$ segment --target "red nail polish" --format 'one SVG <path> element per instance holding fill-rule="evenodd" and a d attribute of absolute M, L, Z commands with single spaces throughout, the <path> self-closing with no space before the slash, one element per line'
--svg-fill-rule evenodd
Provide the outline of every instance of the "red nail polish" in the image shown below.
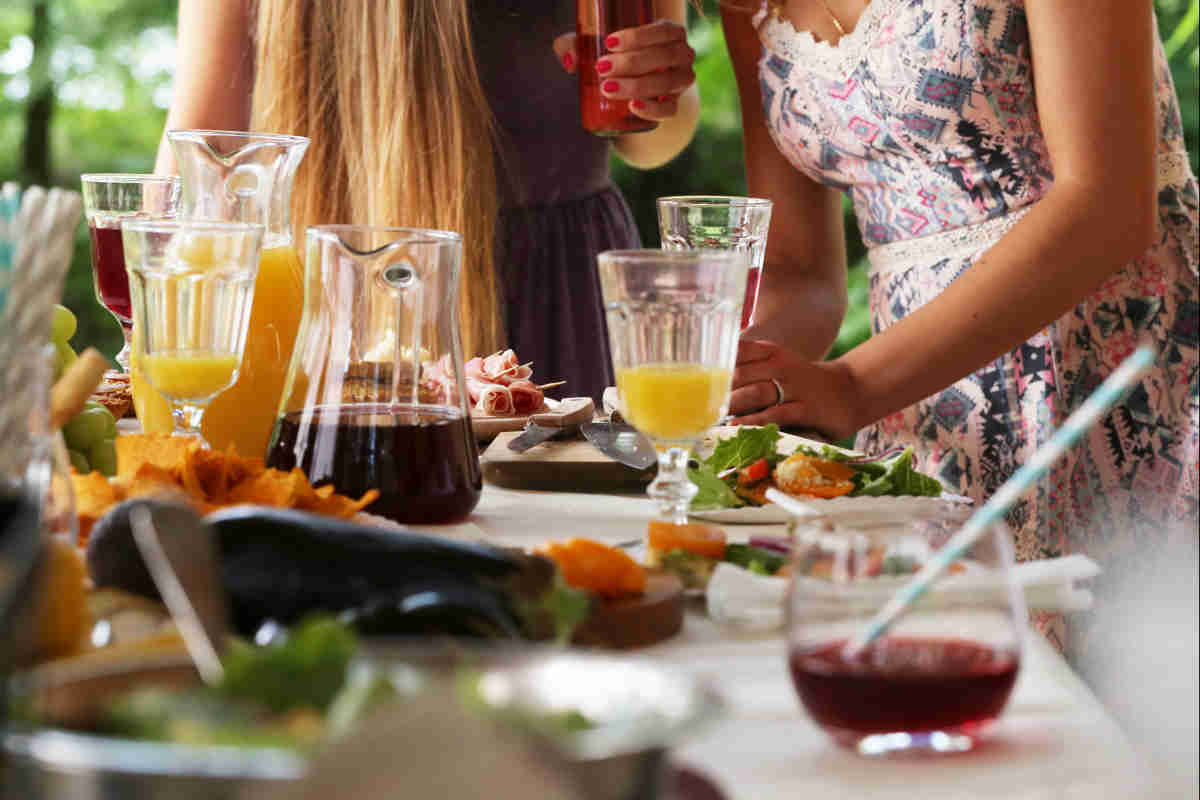
<path fill-rule="evenodd" d="M 569 70 L 573 67 L 574 63 L 574 59 L 570 53 L 568 52 L 563 54 L 562 62 L 565 68 Z"/>
<path fill-rule="evenodd" d="M 609 49 L 613 49 L 617 48 L 620 44 L 620 38 L 614 35 L 609 35 L 605 40 L 605 46 Z"/>
<path fill-rule="evenodd" d="M 609 80 L 603 83 L 601 87 L 602 91 L 605 92 L 612 93 L 618 91 L 621 85 L 616 81 Z"/>
<path fill-rule="evenodd" d="M 631 102 L 632 108 L 643 109 L 645 106 L 644 101 L 636 99 Z"/>
<path fill-rule="evenodd" d="M 598 73 L 603 74 L 609 72 L 612 68 L 612 62 L 606 59 L 604 60 L 596 61 L 596 69 Z"/>

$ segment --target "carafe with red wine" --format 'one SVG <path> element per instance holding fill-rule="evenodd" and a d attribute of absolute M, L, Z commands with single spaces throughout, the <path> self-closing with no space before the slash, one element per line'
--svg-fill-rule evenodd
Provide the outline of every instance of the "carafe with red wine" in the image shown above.
<path fill-rule="evenodd" d="M 458 331 L 457 297 L 462 245 L 459 234 L 432 230 L 335 225 L 309 228 L 306 235 L 305 304 L 268 452 L 267 465 L 281 469 L 302 468 L 315 487 L 331 485 L 340 493 L 356 496 L 376 488 L 380 497 L 365 511 L 404 523 L 443 523 L 464 519 L 477 504 L 483 486 L 479 458 L 469 418 Z"/>
<path fill-rule="evenodd" d="M 902 586 L 912 578 L 949 534 L 945 523 L 934 520 L 910 520 L 872 529 L 854 530 L 802 525 L 798 530 L 788 602 L 788 667 L 801 704 L 814 722 L 839 743 L 871 756 L 911 750 L 947 753 L 972 749 L 1004 709 L 1017 677 L 1025 617 L 1023 599 L 1012 580 L 1012 559 L 1007 529 L 997 525 L 984 536 L 881 636 L 855 654 L 845 647 Z"/>
<path fill-rule="evenodd" d="M 616 31 L 649 24 L 655 20 L 653 0 L 578 0 L 576 42 L 581 122 L 584 129 L 598 136 L 612 136 L 652 130 L 658 126 L 657 122 L 639 117 L 629 110 L 629 99 L 609 99 L 600 91 L 604 77 L 596 71 L 596 61 L 609 52 L 605 42 L 608 36 Z"/>

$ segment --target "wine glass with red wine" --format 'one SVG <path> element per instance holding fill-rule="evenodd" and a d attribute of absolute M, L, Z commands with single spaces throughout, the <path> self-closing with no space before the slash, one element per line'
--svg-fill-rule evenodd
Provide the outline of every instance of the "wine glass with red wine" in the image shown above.
<path fill-rule="evenodd" d="M 128 373 L 131 335 L 133 322 L 130 293 L 121 230 L 121 219 L 135 216 L 156 217 L 173 217 L 177 214 L 180 198 L 181 182 L 178 176 L 139 174 L 83 174 L 81 178 L 83 203 L 89 230 L 94 287 L 97 299 L 116 319 L 124 335 L 124 345 L 115 358 L 124 371 Z"/>
<path fill-rule="evenodd" d="M 847 530 L 827 525 L 805 525 L 799 528 L 788 602 L 788 664 L 801 704 L 814 722 L 839 743 L 866 755 L 883 755 L 900 751 L 958 752 L 971 749 L 1004 709 L 1018 674 L 1025 617 L 1023 599 L 1013 582 L 1009 531 L 996 525 L 942 576 L 895 624 L 858 654 L 850 657 L 844 647 L 952 533 L 944 521 L 920 520 L 869 529 Z"/>

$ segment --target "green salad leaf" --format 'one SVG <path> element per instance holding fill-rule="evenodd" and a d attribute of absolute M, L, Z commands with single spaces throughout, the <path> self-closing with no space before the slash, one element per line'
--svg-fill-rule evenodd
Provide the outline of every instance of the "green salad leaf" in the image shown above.
<path fill-rule="evenodd" d="M 688 468 L 688 477 L 699 490 L 691 502 L 691 507 L 697 510 L 719 508 L 739 508 L 745 506 L 746 502 L 735 493 L 726 481 L 718 477 L 715 470 L 708 463 L 703 463 L 697 468 Z"/>
<path fill-rule="evenodd" d="M 765 457 L 773 464 L 785 458 L 776 450 L 781 437 L 778 425 L 770 424 L 760 428 L 745 426 L 739 427 L 737 435 L 721 441 L 716 445 L 712 454 L 701 463 L 709 467 L 714 475 L 730 468 L 741 468 Z"/>
<path fill-rule="evenodd" d="M 853 479 L 856 487 L 849 496 L 883 496 L 910 495 L 935 497 L 942 494 L 943 488 L 940 482 L 936 479 L 918 472 L 913 466 L 914 450 L 910 447 L 900 453 L 878 461 L 854 465 L 856 469 L 856 474 Z"/>

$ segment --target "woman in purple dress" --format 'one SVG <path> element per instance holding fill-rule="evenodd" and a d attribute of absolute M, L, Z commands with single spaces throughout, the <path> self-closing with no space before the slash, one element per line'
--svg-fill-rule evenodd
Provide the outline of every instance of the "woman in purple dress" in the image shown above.
<path fill-rule="evenodd" d="M 774 422 L 813 428 L 839 439 L 859 431 L 858 447 L 876 452 L 895 445 L 914 447 L 921 469 L 980 502 L 994 492 L 1142 340 L 1157 347 L 1158 361 L 1126 401 L 1103 418 L 1008 515 L 1021 560 L 1084 551 L 1109 569 L 1137 570 L 1138 560 L 1174 539 L 1195 547 L 1198 484 L 1198 301 L 1197 184 L 1184 147 L 1177 100 L 1148 0 L 726 0 L 722 17 L 742 96 L 750 192 L 775 200 L 774 220 L 753 327 L 743 337 L 731 406 L 744 422 Z M 874 337 L 838 360 L 820 361 L 836 334 L 845 303 L 845 255 L 840 223 L 841 194 L 851 197 L 868 250 Z"/>
<path fill-rule="evenodd" d="M 573 44 L 575 2 L 432 0 L 180 0 L 179 57 L 167 128 L 245 129 L 306 135 L 312 140 L 293 185 L 293 220 L 298 231 L 311 224 L 352 223 L 449 229 L 463 234 L 465 248 L 460 309 L 465 357 L 512 347 L 541 380 L 566 380 L 565 392 L 598 398 L 612 377 L 595 263 L 599 250 L 637 246 L 638 236 L 628 207 L 608 176 L 610 151 L 639 168 L 653 168 L 673 158 L 692 140 L 699 107 L 684 26 L 685 0 L 656 0 L 656 23 L 622 31 L 604 75 L 609 98 L 628 99 L 632 113 L 661 122 L 654 131 L 606 140 L 588 135 L 580 125 Z M 174 172 L 171 151 L 163 142 L 157 171 Z"/>

